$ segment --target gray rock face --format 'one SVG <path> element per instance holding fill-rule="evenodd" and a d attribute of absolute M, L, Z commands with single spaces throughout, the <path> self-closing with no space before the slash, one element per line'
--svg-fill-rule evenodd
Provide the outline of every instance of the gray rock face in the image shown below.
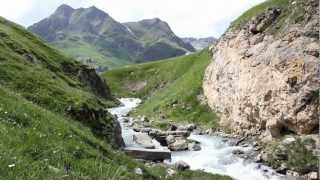
<path fill-rule="evenodd" d="M 319 30 L 319 13 L 317 0 L 297 0 L 295 5 L 289 5 L 285 11 L 281 10 L 283 25 L 277 29 L 280 22 L 279 17 L 280 9 L 267 9 L 263 14 L 253 18 L 244 28 L 229 28 L 216 46 L 212 63 L 208 67 L 206 71 L 203 85 L 204 93 L 211 108 L 220 112 L 221 116 L 220 125 L 230 128 L 234 132 L 242 135 L 259 133 L 266 130 L 274 137 L 280 136 L 285 131 L 290 131 L 300 134 L 307 134 L 316 130 L 319 125 L 319 91 L 320 85 L 319 44 L 319 36 L 315 36 Z M 297 20 L 295 13 L 299 13 L 304 18 Z"/>
<path fill-rule="evenodd" d="M 89 67 L 85 65 L 84 64 L 78 72 L 79 79 L 85 84 L 89 86 L 94 93 L 99 96 L 105 98 L 112 98 L 111 93 L 111 92 L 104 79 L 103 79 L 96 73 L 95 69 L 89 68 Z"/>

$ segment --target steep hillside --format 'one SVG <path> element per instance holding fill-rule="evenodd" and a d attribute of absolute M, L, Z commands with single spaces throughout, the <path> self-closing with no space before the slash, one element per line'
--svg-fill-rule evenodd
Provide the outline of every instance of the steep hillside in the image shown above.
<path fill-rule="evenodd" d="M 103 76 L 110 83 L 110 87 L 117 97 L 123 97 L 138 97 L 143 98 L 144 102 L 135 113 L 135 115 L 145 115 L 155 121 L 156 125 L 165 126 L 169 119 L 170 120 L 185 122 L 192 122 L 213 127 L 215 126 L 215 121 L 216 117 L 214 113 L 210 112 L 207 106 L 202 101 L 202 90 L 201 86 L 204 70 L 209 62 L 208 48 L 200 52 L 190 55 L 161 61 L 157 62 L 138 65 L 132 65 L 106 72 Z"/>
<path fill-rule="evenodd" d="M 112 154 L 111 144 L 115 146 L 121 145 L 115 135 L 116 124 L 112 117 L 105 110 L 109 103 L 114 103 L 107 86 L 102 79 L 96 75 L 94 71 L 72 60 L 61 55 L 56 51 L 47 46 L 19 26 L 0 18 L 0 81 L 1 103 L 0 107 L 1 151 L 1 156 L 0 160 L 3 165 L 0 170 L 1 177 L 10 178 L 18 177 L 25 179 L 35 178 L 69 176 L 73 177 L 96 176 L 99 170 L 93 167 L 103 163 L 112 177 L 114 171 L 109 168 L 119 168 L 121 164 L 103 155 Z M 114 153 L 115 157 L 126 158 Z M 84 170 L 86 166 L 92 166 L 92 169 L 88 168 Z"/>
<path fill-rule="evenodd" d="M 139 61 L 147 61 L 176 56 L 185 54 L 186 52 L 194 50 L 192 46 L 185 43 L 174 34 L 166 23 L 159 20 L 147 20 L 136 23 L 130 23 L 122 24 L 118 22 L 106 13 L 94 7 L 74 9 L 67 5 L 61 5 L 51 16 L 29 27 L 28 29 L 61 50 L 83 62 L 98 67 L 113 67 L 125 64 L 132 63 Z M 158 31 L 154 32 L 155 28 Z"/>
<path fill-rule="evenodd" d="M 188 37 L 186 38 L 182 38 L 183 41 L 190 44 L 197 50 L 201 50 L 210 46 L 217 43 L 217 39 L 213 37 L 201 38 L 196 38 Z"/>
<path fill-rule="evenodd" d="M 311 172 L 317 176 L 317 163 L 319 154 L 316 149 L 320 146 L 319 135 L 319 114 L 320 110 L 319 99 L 320 79 L 319 46 L 319 0 L 269 0 L 249 10 L 232 23 L 230 27 L 220 39 L 213 53 L 213 60 L 207 68 L 203 84 L 204 93 L 208 100 L 208 104 L 214 111 L 218 111 L 221 117 L 219 124 L 234 133 L 249 137 L 255 137 L 264 147 L 260 155 L 261 161 L 267 163 L 281 173 L 289 175 L 294 170 L 296 176 L 303 176 Z"/>

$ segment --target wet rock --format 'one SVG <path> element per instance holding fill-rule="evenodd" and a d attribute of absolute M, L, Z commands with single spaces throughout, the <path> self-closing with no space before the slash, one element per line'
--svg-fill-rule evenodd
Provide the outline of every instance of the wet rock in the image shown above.
<path fill-rule="evenodd" d="M 208 128 L 205 132 L 205 134 L 209 135 L 213 135 L 214 133 L 214 131 L 211 127 L 209 130 Z"/>
<path fill-rule="evenodd" d="M 247 138 L 244 137 L 240 139 L 236 139 L 234 143 L 235 146 L 238 146 L 241 145 L 244 141 L 245 143 L 245 139 Z"/>
<path fill-rule="evenodd" d="M 179 161 L 175 163 L 175 168 L 180 171 L 184 171 L 190 169 L 190 167 L 186 162 L 182 161 Z"/>
<path fill-rule="evenodd" d="M 138 144 L 147 149 L 154 149 L 155 147 L 155 146 L 152 142 L 152 141 L 151 137 L 144 133 L 137 133 L 133 135 L 133 140 Z"/>
<path fill-rule="evenodd" d="M 153 138 L 157 140 L 162 146 L 166 146 L 168 145 L 166 139 L 166 138 L 168 135 L 164 132 L 160 130 L 155 129 L 151 129 L 148 134 Z"/>
<path fill-rule="evenodd" d="M 188 124 L 186 127 L 187 131 L 192 131 L 198 127 L 194 124 Z"/>
<path fill-rule="evenodd" d="M 122 120 L 124 123 L 129 123 L 130 121 L 131 120 L 127 117 L 123 117 Z"/>
<path fill-rule="evenodd" d="M 175 137 L 172 135 L 168 135 L 166 138 L 167 144 L 171 144 L 175 142 Z"/>
<path fill-rule="evenodd" d="M 291 170 L 287 170 L 286 174 L 288 177 L 295 178 L 299 178 L 300 174 L 299 176 L 299 173 Z"/>
<path fill-rule="evenodd" d="M 283 163 L 280 165 L 281 166 L 274 170 L 277 171 L 275 172 L 282 174 L 286 174 L 288 169 L 287 164 L 285 163 Z"/>
<path fill-rule="evenodd" d="M 201 150 L 201 146 L 198 144 L 194 142 L 192 142 L 188 144 L 188 149 L 191 151 L 200 151 Z"/>
<path fill-rule="evenodd" d="M 258 163 L 262 163 L 263 161 L 262 154 L 260 153 L 254 158 L 254 162 Z"/>
<path fill-rule="evenodd" d="M 176 125 L 172 124 L 171 124 L 168 130 L 169 131 L 176 131 L 178 128 Z"/>
<path fill-rule="evenodd" d="M 198 127 L 194 130 L 193 129 L 193 134 L 197 135 L 201 135 L 205 134 L 205 131 L 202 129 Z"/>
<path fill-rule="evenodd" d="M 188 149 L 188 142 L 186 138 L 182 137 L 176 137 L 174 142 L 170 144 L 168 144 L 168 148 L 172 151 L 183 151 Z"/>
<path fill-rule="evenodd" d="M 185 126 L 181 125 L 180 124 L 177 128 L 177 131 L 186 131 L 187 130 Z"/>
<path fill-rule="evenodd" d="M 244 153 L 245 152 L 239 149 L 236 149 L 232 151 L 232 154 L 239 155 L 243 155 Z"/>
<path fill-rule="evenodd" d="M 168 131 L 164 132 L 164 134 L 169 135 L 177 136 L 188 137 L 190 136 L 190 132 L 188 131 L 180 131 L 176 130 L 178 131 Z"/>
<path fill-rule="evenodd" d="M 135 127 L 132 129 L 136 132 L 147 133 L 147 134 L 153 129 L 149 128 L 141 128 Z"/>

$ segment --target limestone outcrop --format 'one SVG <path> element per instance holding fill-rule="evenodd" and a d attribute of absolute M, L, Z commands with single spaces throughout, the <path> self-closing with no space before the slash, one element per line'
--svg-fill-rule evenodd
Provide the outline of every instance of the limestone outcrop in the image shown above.
<path fill-rule="evenodd" d="M 266 130 L 274 137 L 279 137 L 285 130 L 299 134 L 307 134 L 317 131 L 319 124 L 319 91 L 320 85 L 319 34 L 319 4 L 318 0 L 297 0 L 290 1 L 288 6 L 282 9 L 278 7 L 268 8 L 261 14 L 256 16 L 240 27 L 231 26 L 221 38 L 214 50 L 213 60 L 206 70 L 203 86 L 204 94 L 208 101 L 209 106 L 220 113 L 220 125 L 227 128 L 236 133 L 243 135 L 260 133 Z"/>

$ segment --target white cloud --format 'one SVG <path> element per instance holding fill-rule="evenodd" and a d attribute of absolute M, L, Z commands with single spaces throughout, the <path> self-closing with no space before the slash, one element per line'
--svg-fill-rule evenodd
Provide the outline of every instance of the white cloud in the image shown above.
<path fill-rule="evenodd" d="M 220 36 L 227 27 L 228 27 L 229 23 L 246 10 L 254 5 L 265 0 L 45 0 L 10 0 L 1 4 L 0 9 L 0 15 L 18 23 L 26 26 L 30 25 L 50 15 L 57 7 L 63 3 L 68 4 L 75 8 L 82 7 L 88 7 L 93 5 L 105 11 L 120 22 L 135 21 L 148 18 L 158 17 L 163 20 L 167 21 L 175 33 L 182 37 L 191 36 L 193 37 Z"/>

